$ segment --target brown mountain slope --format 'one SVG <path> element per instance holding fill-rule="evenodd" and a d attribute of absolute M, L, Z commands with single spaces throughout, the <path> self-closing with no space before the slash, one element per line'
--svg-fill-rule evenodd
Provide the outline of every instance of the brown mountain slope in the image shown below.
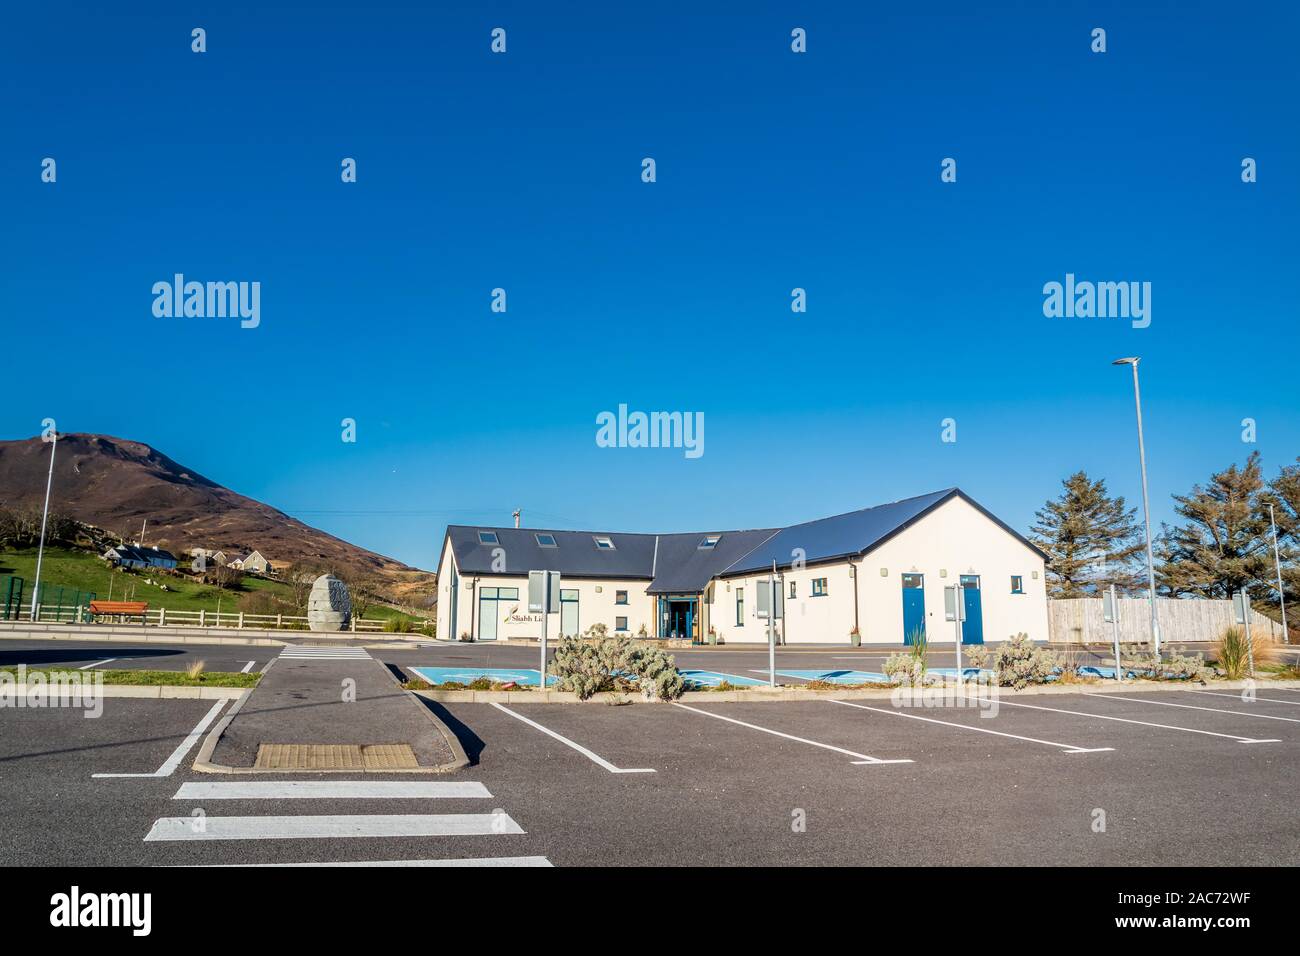
<path fill-rule="evenodd" d="M 139 535 L 142 521 L 148 519 L 146 542 L 181 552 L 196 546 L 245 554 L 256 548 L 270 561 L 320 566 L 383 579 L 396 592 L 408 590 L 410 585 L 429 585 L 432 576 L 311 527 L 275 509 L 223 487 L 144 444 L 103 435 L 69 434 L 60 436 L 54 470 L 50 509 L 133 540 Z M 39 438 L 0 442 L 0 508 L 37 509 L 42 508 L 50 450 Z"/>

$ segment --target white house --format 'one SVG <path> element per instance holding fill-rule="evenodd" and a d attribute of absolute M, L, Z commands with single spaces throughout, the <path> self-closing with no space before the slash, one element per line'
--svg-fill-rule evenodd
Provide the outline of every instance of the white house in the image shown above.
<path fill-rule="evenodd" d="M 142 569 L 152 567 L 170 569 L 176 568 L 178 563 L 177 558 L 171 553 L 156 546 L 146 548 L 138 545 L 122 544 L 107 549 L 100 557 L 114 565 L 136 569 Z"/>
<path fill-rule="evenodd" d="M 945 620 L 943 587 L 959 584 L 966 610 L 964 643 L 1004 640 L 1019 631 L 1044 641 L 1048 634 L 1043 552 L 962 492 L 955 488 L 784 528 L 664 534 L 640 534 L 449 526 L 439 561 L 438 635 L 445 639 L 541 638 L 541 616 L 527 611 L 527 574 L 531 569 L 561 572 L 561 608 L 548 624 L 549 635 L 580 633 L 600 622 L 611 632 L 708 640 L 711 632 L 727 644 L 766 642 L 772 583 L 776 591 L 773 625 L 780 641 L 789 644 L 850 644 L 855 628 L 863 644 L 902 645 L 923 631 L 931 641 L 952 640 L 955 625 Z"/>

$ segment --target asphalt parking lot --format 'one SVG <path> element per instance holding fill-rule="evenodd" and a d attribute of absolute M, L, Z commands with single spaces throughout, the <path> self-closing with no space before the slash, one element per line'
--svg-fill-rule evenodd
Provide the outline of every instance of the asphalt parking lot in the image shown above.
<path fill-rule="evenodd" d="M 69 709 L 0 710 L 0 864 L 218 865 L 243 864 L 470 862 L 517 865 L 850 864 L 1296 865 L 1300 860 L 1293 804 L 1300 744 L 1300 691 L 1261 691 L 1255 702 L 1193 690 L 1107 697 L 1094 692 L 1001 700 L 993 718 L 976 709 L 893 707 L 888 700 L 710 704 L 707 694 L 690 695 L 681 706 L 431 704 L 459 737 L 473 763 L 457 773 L 441 776 L 260 774 L 236 779 L 191 771 L 197 739 L 231 705 L 222 701 L 108 699 L 98 720 Z M 332 787 L 326 792 L 293 788 L 302 782 Z M 395 795 L 391 783 L 425 785 Z"/>
<path fill-rule="evenodd" d="M 192 663 L 203 660 L 207 671 L 223 672 L 258 671 L 283 648 L 276 646 L 252 645 L 203 645 L 93 641 L 53 640 L 16 640 L 0 639 L 0 666 L 15 666 L 19 664 L 77 669 L 132 669 L 185 671 Z"/>

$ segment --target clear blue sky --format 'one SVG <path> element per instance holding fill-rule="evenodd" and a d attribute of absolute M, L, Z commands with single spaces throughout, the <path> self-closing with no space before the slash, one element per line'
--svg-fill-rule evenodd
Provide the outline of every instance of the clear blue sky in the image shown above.
<path fill-rule="evenodd" d="M 1083 467 L 1137 503 L 1139 491 L 1130 377 L 1112 358 L 1140 353 L 1155 515 L 1170 517 L 1169 497 L 1259 448 L 1269 473 L 1300 454 L 1300 389 L 1295 376 L 1300 199 L 1295 5 L 1081 3 L 913 4 L 314 4 L 169 3 L 12 7 L 0 41 L 0 252 L 3 256 L 0 437 L 31 437 L 47 415 L 64 431 L 101 432 L 143 441 L 214 479 L 361 545 L 431 568 L 446 522 L 506 524 L 520 505 L 527 525 L 653 531 L 781 525 L 957 484 L 1020 529 L 1068 472 Z M 178 271 L 193 279 L 261 281 L 261 327 L 245 331 L 231 319 L 155 319 L 150 288 Z M 1135 330 L 1122 320 L 1044 318 L 1041 286 L 1070 272 L 1084 279 L 1152 282 L 1152 326 Z M 705 453 L 595 447 L 595 416 L 618 407 L 705 412 Z M 356 157 L 359 182 L 340 183 L 341 158 Z M 509 312 L 489 312 L 490 289 L 507 289 Z M 958 183 L 939 182 L 942 158 L 958 159 Z M 491 54 L 489 31 L 508 30 L 508 53 Z M 789 311 L 793 287 L 808 289 L 808 313 Z M 1239 181 L 1245 156 L 1258 159 L 1259 183 Z M 808 54 L 788 48 L 794 26 L 808 30 Z M 40 183 L 40 161 L 57 159 L 58 183 Z M 940 443 L 940 420 L 957 419 L 958 442 Z M 1090 30 L 1106 28 L 1108 52 L 1090 53 Z M 1258 444 L 1242 444 L 1242 418 L 1258 420 Z M 194 26 L 207 29 L 208 53 L 189 51 Z M 658 183 L 639 181 L 644 156 L 658 161 Z M 340 441 L 342 418 L 357 419 L 358 442 Z"/>

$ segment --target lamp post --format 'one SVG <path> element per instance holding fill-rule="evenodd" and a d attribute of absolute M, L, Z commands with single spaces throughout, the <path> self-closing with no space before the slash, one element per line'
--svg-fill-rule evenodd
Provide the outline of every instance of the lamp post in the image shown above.
<path fill-rule="evenodd" d="M 1140 357 L 1125 357 L 1116 360 L 1111 364 L 1132 366 L 1139 449 L 1145 528 L 1152 642 L 1154 653 L 1158 659 L 1160 655 L 1160 636 L 1156 605 L 1153 550 L 1143 431 L 1138 368 Z"/>
<path fill-rule="evenodd" d="M 32 596 L 30 619 L 33 623 L 37 620 L 40 579 L 43 556 L 43 546 L 46 529 L 55 455 L 57 448 L 58 434 L 55 430 L 52 434 L 51 458 L 47 478 L 47 484 L 38 550 L 38 557 L 36 565 L 34 586 Z"/>
<path fill-rule="evenodd" d="M 1274 556 L 1281 613 L 1281 620 L 1284 641 L 1290 644 L 1287 623 L 1285 601 L 1278 543 L 1278 537 L 1274 514 L 1273 502 L 1269 502 L 1270 522 L 1272 530 Z"/>

